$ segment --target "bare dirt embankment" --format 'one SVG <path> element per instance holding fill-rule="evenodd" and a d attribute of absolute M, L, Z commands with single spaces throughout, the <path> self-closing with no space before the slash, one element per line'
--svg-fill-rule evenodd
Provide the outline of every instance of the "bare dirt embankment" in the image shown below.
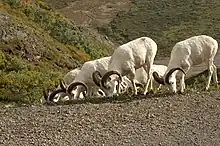
<path fill-rule="evenodd" d="M 1 106 L 0 115 L 0 145 L 21 145 L 25 146 L 34 145 L 164 145 L 201 145 L 205 145 L 216 146 L 220 144 L 220 102 L 219 91 L 196 93 L 182 95 L 165 95 L 160 94 L 136 97 L 122 101 L 90 103 L 77 104 L 60 106 L 46 106 L 10 107 Z"/>
<path fill-rule="evenodd" d="M 95 28 L 100 25 L 107 24 L 121 11 L 128 11 L 131 6 L 131 1 L 129 0 L 93 0 L 91 3 L 91 0 L 65 0 L 61 1 L 47 0 L 43 0 L 46 2 L 58 11 L 65 15 L 67 18 L 72 20 L 77 24 L 85 26 L 91 26 Z"/>

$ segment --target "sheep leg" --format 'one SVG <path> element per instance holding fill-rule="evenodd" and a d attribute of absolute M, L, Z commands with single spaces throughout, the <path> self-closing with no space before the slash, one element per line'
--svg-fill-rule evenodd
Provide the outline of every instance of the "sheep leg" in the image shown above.
<path fill-rule="evenodd" d="M 150 91 L 154 92 L 153 91 L 153 77 L 151 77 L 150 80 Z"/>
<path fill-rule="evenodd" d="M 120 84 L 122 83 L 118 82 L 115 84 L 117 84 L 116 88 L 117 92 L 117 95 L 120 95 L 121 91 L 120 93 L 120 86 L 121 88 Z"/>
<path fill-rule="evenodd" d="M 137 96 L 137 89 L 135 84 L 135 80 L 134 79 L 130 81 L 132 81 L 133 92 L 135 96 L 136 94 Z"/>
<path fill-rule="evenodd" d="M 180 84 L 180 92 L 183 93 L 185 89 L 185 75 L 186 74 L 182 73 Z"/>
<path fill-rule="evenodd" d="M 160 83 L 159 86 L 157 89 L 159 91 L 161 89 L 162 85 Z"/>
<path fill-rule="evenodd" d="M 152 77 L 150 73 L 152 71 L 150 70 L 151 68 L 149 65 L 145 66 L 147 65 L 143 66 L 143 67 L 145 70 L 147 74 L 148 78 L 147 77 L 147 82 L 145 86 L 144 94 L 145 96 L 148 92 L 148 88 L 150 83 L 151 77 Z"/>
<path fill-rule="evenodd" d="M 123 93 L 125 92 L 126 88 L 126 86 L 124 82 L 122 82 L 120 88 L 120 92 Z"/>
<path fill-rule="evenodd" d="M 210 86 L 211 77 L 214 75 L 215 76 L 216 76 L 215 78 L 214 76 L 214 81 L 217 82 L 217 81 L 216 77 L 217 77 L 217 72 L 215 70 L 216 70 L 216 68 L 214 64 L 213 63 L 213 59 L 210 59 L 208 65 L 208 79 L 206 87 L 206 90 L 208 90 Z M 216 72 L 216 73 L 213 74 L 213 72 Z"/>
<path fill-rule="evenodd" d="M 214 69 L 213 76 L 214 82 L 216 85 L 217 88 L 218 86 L 218 82 L 217 73 L 217 69 L 215 65 L 214 64 L 212 65 Z"/>
<path fill-rule="evenodd" d="M 135 94 L 133 95 L 137 95 L 137 88 L 135 82 L 135 69 L 133 69 L 132 73 L 129 74 L 128 77 L 131 81 L 132 85 L 132 89 L 133 87 L 132 92 Z"/>
<path fill-rule="evenodd" d="M 181 66 L 185 71 L 186 74 L 189 70 L 191 65 L 190 64 L 189 60 L 189 56 L 186 56 L 186 58 L 185 58 L 183 63 L 182 61 L 182 66 Z M 180 92 L 183 93 L 185 89 L 185 75 L 183 72 L 181 77 L 180 84 Z"/>

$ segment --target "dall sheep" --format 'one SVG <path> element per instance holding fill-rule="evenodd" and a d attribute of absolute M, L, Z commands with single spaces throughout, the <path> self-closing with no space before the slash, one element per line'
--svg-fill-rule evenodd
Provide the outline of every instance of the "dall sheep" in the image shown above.
<path fill-rule="evenodd" d="M 161 84 L 156 85 L 155 82 L 155 81 L 152 75 L 153 72 L 156 72 L 160 75 L 158 76 L 162 76 L 164 75 L 166 70 L 167 70 L 167 66 L 163 65 L 161 65 L 153 64 L 152 67 L 150 74 L 151 75 L 150 82 L 150 90 L 153 91 L 154 91 L 153 86 L 156 86 L 157 88 L 157 90 L 159 90 L 161 86 Z M 137 83 L 144 85 L 148 84 L 147 83 L 148 76 L 144 69 L 143 68 L 139 68 L 138 70 L 137 68 L 135 75 L 136 75 L 136 79 L 135 77 Z"/>
<path fill-rule="evenodd" d="M 67 85 L 69 85 L 74 80 L 76 76 L 79 73 L 80 69 L 78 68 L 76 68 L 70 71 L 64 76 L 62 80 L 63 81 L 62 85 L 61 82 L 59 86 L 58 84 L 58 87 L 53 91 L 51 91 L 47 90 L 49 91 L 44 90 L 43 93 L 44 97 L 46 101 L 52 101 L 56 102 L 61 98 L 67 96 L 66 92 L 65 94 L 66 89 L 65 91 L 64 87 L 65 89 L 64 84 Z M 56 98 L 56 99 L 53 98 L 57 97 Z"/>
<path fill-rule="evenodd" d="M 127 43 L 118 47 L 114 52 L 110 60 L 107 71 L 101 80 L 101 86 L 105 89 L 114 89 L 115 87 L 115 82 L 117 81 L 120 83 L 122 80 L 122 76 L 126 76 L 131 80 L 132 84 L 132 89 L 134 94 L 137 95 L 137 89 L 135 83 L 135 70 L 139 68 L 143 67 L 147 73 L 148 76 L 150 76 L 151 67 L 152 67 L 157 50 L 157 45 L 151 38 L 145 37 L 141 37 Z M 145 95 L 148 91 L 148 86 L 150 82 L 150 78 L 148 78 L 144 93 Z M 119 87 L 118 85 L 117 93 L 119 94 Z M 112 97 L 112 94 L 107 95 Z M 109 77 L 113 74 L 112 78 Z"/>
<path fill-rule="evenodd" d="M 104 75 L 106 73 L 110 59 L 112 57 L 106 57 L 102 58 L 90 61 L 84 63 L 80 71 L 73 81 L 67 88 L 67 92 L 71 95 L 71 91 L 77 86 L 76 93 L 74 96 L 74 98 L 78 98 L 80 93 L 84 91 L 87 91 L 87 96 L 92 96 L 92 93 L 98 92 L 98 89 L 100 89 L 106 94 L 104 95 L 108 95 L 109 92 L 112 93 L 114 89 L 106 89 L 99 86 L 99 84 L 100 76 Z M 97 73 L 97 70 L 99 74 L 95 74 Z"/>
<path fill-rule="evenodd" d="M 143 88 L 147 83 L 147 81 L 148 77 L 146 72 L 142 66 L 141 68 L 137 69 L 135 73 L 135 81 L 136 87 L 138 84 L 138 86 Z M 163 76 L 167 68 L 167 66 L 163 65 L 153 64 L 152 67 L 150 75 L 151 74 L 153 73 L 151 72 L 158 72 L 159 76 Z M 126 92 L 127 91 L 128 93 L 129 88 L 132 87 L 132 84 L 130 80 L 126 78 L 124 78 L 125 77 L 127 76 L 125 76 L 123 77 L 121 85 L 124 85 L 121 87 L 122 92 Z M 153 87 L 156 87 L 158 91 L 161 88 L 161 84 L 158 84 L 154 79 L 152 75 L 150 81 L 150 86 L 149 86 L 151 91 L 154 91 Z"/>
<path fill-rule="evenodd" d="M 189 70 L 189 69 L 195 65 L 200 65 L 198 64 L 206 63 L 207 64 L 209 73 L 206 88 L 206 90 L 208 90 L 210 86 L 211 77 L 213 76 L 216 86 L 218 85 L 217 76 L 217 72 L 216 67 L 213 62 L 218 49 L 218 43 L 216 40 L 209 36 L 205 35 L 198 35 L 200 36 L 195 36 L 179 42 L 175 44 L 171 52 L 171 55 L 167 70 L 166 71 L 163 77 L 159 77 L 159 76 L 156 71 L 153 74 L 154 79 L 159 83 L 164 85 L 166 84 L 172 92 L 176 93 L 177 92 L 176 85 L 176 74 L 181 70 L 182 74 L 180 85 L 180 92 L 184 92 L 185 87 L 185 83 L 184 79 L 186 74 Z"/>

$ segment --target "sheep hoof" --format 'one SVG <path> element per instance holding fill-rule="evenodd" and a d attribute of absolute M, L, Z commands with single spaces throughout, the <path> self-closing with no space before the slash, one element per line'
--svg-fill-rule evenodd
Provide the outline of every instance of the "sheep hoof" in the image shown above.
<path fill-rule="evenodd" d="M 147 92 L 145 93 L 140 94 L 142 95 L 149 95 L 151 93 Z"/>
<path fill-rule="evenodd" d="M 150 94 L 154 94 L 154 91 L 152 90 L 149 91 Z"/>
<path fill-rule="evenodd" d="M 205 91 L 209 91 L 209 87 L 207 87 L 206 86 Z"/>
<path fill-rule="evenodd" d="M 184 94 L 184 91 L 179 90 L 177 93 L 180 94 Z"/>

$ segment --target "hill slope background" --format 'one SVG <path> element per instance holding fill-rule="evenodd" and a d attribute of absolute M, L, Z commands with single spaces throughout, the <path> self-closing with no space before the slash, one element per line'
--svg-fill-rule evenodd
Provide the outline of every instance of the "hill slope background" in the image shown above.
<path fill-rule="evenodd" d="M 69 70 L 79 66 L 85 61 L 106 56 L 111 52 L 112 44 L 105 41 L 105 39 L 102 40 L 101 36 L 96 36 L 85 28 L 78 26 L 74 22 L 67 19 L 59 13 L 56 12 L 45 3 L 41 1 L 31 1 L 30 3 L 22 4 L 20 0 L 6 0 L 0 3 L 0 57 L 0 101 L 12 101 L 28 103 L 39 103 L 42 97 L 42 91 L 43 87 L 53 87 L 58 84 L 58 80 L 62 78 L 64 74 L 68 72 Z"/>
<path fill-rule="evenodd" d="M 54 0 L 30 0 L 25 4 L 21 4 L 21 0 L 4 0 L 0 4 L 1 28 L 0 33 L 0 76 L 0 99 L 3 101 L 21 101 L 27 103 L 38 103 L 42 99 L 42 87 L 54 87 L 67 71 L 76 67 L 86 61 L 104 56 L 108 56 L 116 46 L 124 43 L 141 36 L 148 36 L 154 39 L 158 45 L 158 52 L 157 57 L 168 57 L 173 45 L 177 42 L 194 35 L 205 34 L 212 36 L 219 41 L 220 2 L 216 0 L 208 0 L 198 1 L 182 0 L 178 1 L 174 0 L 164 1 L 154 0 L 112 0 L 104 1 L 96 0 L 92 1 L 86 0 L 62 0 L 58 1 Z M 112 40 L 116 45 L 112 44 Z"/>
<path fill-rule="evenodd" d="M 51 0 L 45 0 L 50 5 L 70 19 L 74 20 L 75 22 L 98 30 L 103 34 L 107 36 L 116 43 L 121 44 L 141 36 L 148 36 L 152 38 L 157 42 L 159 47 L 158 56 L 169 56 L 170 51 L 175 43 L 182 40 L 195 35 L 206 34 L 213 37 L 219 41 L 220 39 L 219 31 L 220 25 L 220 1 L 216 0 L 193 0 L 195 1 L 187 0 L 166 0 L 162 1 L 158 0 L 117 0 L 119 1 L 112 0 L 104 1 L 96 0 L 92 1 L 86 0 L 63 0 L 59 1 Z"/>
<path fill-rule="evenodd" d="M 100 27 L 99 30 L 105 34 L 108 34 L 109 37 L 116 42 L 123 43 L 138 37 L 143 36 L 148 36 L 152 38 L 157 42 L 158 46 L 158 56 L 168 56 L 172 48 L 176 42 L 183 40 L 189 37 L 202 34 L 206 34 L 212 36 L 218 41 L 220 41 L 220 30 L 219 32 L 220 24 L 220 1 L 216 0 L 193 0 L 195 1 L 187 0 L 163 0 L 165 1 L 157 0 L 131 0 L 132 5 L 128 12 L 120 13 L 107 25 Z"/>

